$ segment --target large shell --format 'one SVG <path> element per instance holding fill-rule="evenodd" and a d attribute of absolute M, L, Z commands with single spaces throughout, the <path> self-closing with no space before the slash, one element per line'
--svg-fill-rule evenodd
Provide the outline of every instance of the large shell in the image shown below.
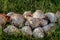
<path fill-rule="evenodd" d="M 32 30 L 29 26 L 26 26 L 22 27 L 21 31 L 23 34 L 24 35 L 32 35 Z"/>
<path fill-rule="evenodd" d="M 10 15 L 12 16 L 10 17 L 12 22 L 11 22 L 13 25 L 21 27 L 23 25 L 24 19 L 22 15 L 18 14 L 12 14 L 14 15 Z"/>
<path fill-rule="evenodd" d="M 57 19 L 54 13 L 49 12 L 45 14 L 48 18 L 50 21 L 51 22 L 56 22 Z"/>
<path fill-rule="evenodd" d="M 30 24 L 31 27 L 34 28 L 38 27 L 40 23 L 39 19 L 37 18 L 30 17 L 27 19 Z"/>
<path fill-rule="evenodd" d="M 9 35 L 13 35 L 18 36 L 16 35 L 20 34 L 20 30 L 14 26 L 12 25 L 8 25 L 10 26 L 6 26 L 8 27 L 3 30 L 3 31 Z"/>
<path fill-rule="evenodd" d="M 31 11 L 25 11 L 23 15 L 25 19 L 28 17 L 32 17 Z"/>
<path fill-rule="evenodd" d="M 44 33 L 42 28 L 40 27 L 39 27 L 33 30 L 33 36 L 37 38 L 43 38 L 44 37 Z"/>
<path fill-rule="evenodd" d="M 40 10 L 36 10 L 33 14 L 34 19 L 35 18 L 39 18 L 40 19 L 45 18 L 45 17 L 44 13 Z"/>

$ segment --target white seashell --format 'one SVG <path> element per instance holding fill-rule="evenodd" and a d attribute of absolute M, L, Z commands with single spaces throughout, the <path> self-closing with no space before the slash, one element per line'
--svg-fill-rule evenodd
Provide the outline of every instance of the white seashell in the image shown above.
<path fill-rule="evenodd" d="M 23 28 L 22 26 L 21 32 L 25 35 L 32 35 L 32 29 L 28 26 L 24 26 Z"/>
<path fill-rule="evenodd" d="M 39 18 L 40 19 L 45 18 L 45 17 L 44 13 L 40 10 L 36 10 L 33 14 L 34 19 L 35 18 Z"/>
<path fill-rule="evenodd" d="M 44 37 L 44 33 L 42 28 L 40 27 L 36 28 L 33 30 L 33 36 L 37 38 L 43 38 Z"/>
<path fill-rule="evenodd" d="M 7 13 L 7 16 L 10 16 L 14 14 L 14 12 L 11 12 Z"/>
<path fill-rule="evenodd" d="M 11 18 L 12 22 L 11 23 L 16 26 L 22 27 L 23 23 L 24 23 L 24 19 L 22 15 L 18 14 L 15 14 L 11 15 Z"/>
<path fill-rule="evenodd" d="M 3 31 L 9 35 L 16 35 L 16 37 L 19 33 L 20 35 L 20 30 L 14 26 L 12 25 L 8 25 L 10 26 L 6 26 L 8 27 L 3 30 Z"/>
<path fill-rule="evenodd" d="M 25 19 L 28 17 L 32 17 L 31 11 L 25 11 L 23 15 Z"/>
<path fill-rule="evenodd" d="M 49 12 L 45 14 L 48 18 L 50 21 L 51 22 L 56 22 L 56 20 L 57 20 L 55 15 L 56 14 Z"/>
<path fill-rule="evenodd" d="M 47 25 L 48 23 L 48 21 L 43 19 L 40 20 L 40 25 L 43 26 Z"/>
<path fill-rule="evenodd" d="M 30 24 L 31 27 L 34 28 L 38 27 L 40 23 L 39 19 L 37 18 L 30 17 L 27 19 Z"/>

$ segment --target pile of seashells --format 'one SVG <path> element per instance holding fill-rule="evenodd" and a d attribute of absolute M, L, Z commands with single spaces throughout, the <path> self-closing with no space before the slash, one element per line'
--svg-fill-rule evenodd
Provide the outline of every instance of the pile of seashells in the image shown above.
<path fill-rule="evenodd" d="M 7 13 L 7 15 L 1 14 L 0 15 L 0 28 L 1 28 L 4 30 L 2 31 L 9 35 L 17 35 L 21 33 L 24 35 L 28 35 L 33 36 L 37 38 L 43 38 L 44 37 L 46 32 L 51 31 L 53 26 L 54 26 L 54 23 L 56 23 L 60 15 L 58 14 L 60 14 L 59 11 L 55 14 L 51 12 L 45 13 L 44 14 L 41 10 L 37 10 L 33 13 L 30 11 L 25 11 L 23 15 L 17 13 L 11 12 Z M 5 28 L 3 29 L 3 24 L 4 26 L 7 22 L 11 24 L 12 25 L 9 25 Z"/>

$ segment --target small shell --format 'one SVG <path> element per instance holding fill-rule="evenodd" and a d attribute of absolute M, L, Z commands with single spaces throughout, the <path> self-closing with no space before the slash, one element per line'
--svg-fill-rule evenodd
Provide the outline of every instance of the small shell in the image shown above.
<path fill-rule="evenodd" d="M 3 31 L 9 35 L 13 35 L 18 36 L 16 35 L 20 34 L 20 30 L 14 26 L 12 25 L 8 25 L 10 26 L 6 26 L 8 27 L 3 30 Z"/>
<path fill-rule="evenodd" d="M 25 35 L 32 35 L 32 29 L 28 26 L 24 26 L 23 28 L 22 26 L 21 32 Z"/>
<path fill-rule="evenodd" d="M 30 24 L 31 27 L 34 28 L 38 27 L 40 23 L 39 19 L 37 18 L 30 17 L 27 19 Z"/>
<path fill-rule="evenodd" d="M 48 18 L 50 21 L 51 22 L 56 22 L 56 20 L 57 20 L 55 15 L 56 14 L 49 12 L 45 14 Z"/>
<path fill-rule="evenodd" d="M 39 27 L 33 30 L 33 36 L 37 38 L 43 38 L 44 36 L 43 29 L 40 27 Z"/>
<path fill-rule="evenodd" d="M 48 21 L 43 19 L 40 20 L 40 25 L 43 26 L 47 25 L 48 23 Z"/>
<path fill-rule="evenodd" d="M 33 14 L 34 19 L 35 18 L 39 18 L 40 19 L 45 18 L 45 17 L 44 13 L 40 10 L 36 10 Z"/>
<path fill-rule="evenodd" d="M 11 23 L 16 26 L 22 27 L 22 26 L 24 22 L 24 17 L 23 19 L 22 15 L 18 14 L 13 14 L 11 17 L 12 22 Z"/>
<path fill-rule="evenodd" d="M 31 11 L 25 11 L 23 15 L 25 19 L 28 17 L 32 17 Z"/>

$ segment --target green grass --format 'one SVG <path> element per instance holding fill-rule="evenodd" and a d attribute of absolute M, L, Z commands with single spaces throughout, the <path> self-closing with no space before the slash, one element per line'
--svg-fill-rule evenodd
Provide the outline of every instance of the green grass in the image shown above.
<path fill-rule="evenodd" d="M 0 13 L 7 13 L 13 11 L 13 12 L 17 12 L 23 14 L 25 10 L 26 11 L 31 10 L 33 12 L 38 9 L 40 9 L 44 12 L 49 12 L 50 11 L 56 13 L 56 11 L 60 10 L 60 0 L 0 0 Z M 0 36 L 0 40 L 60 40 L 60 26 L 59 25 L 55 25 L 53 29 L 55 29 L 51 31 L 53 31 L 53 33 L 49 33 L 42 39 L 28 38 L 24 37 L 23 35 L 21 36 L 16 37 L 14 36 L 8 36 L 4 33 L 2 31 L 2 35 Z M 59 22 L 60 22 L 60 21 L 59 20 Z"/>

